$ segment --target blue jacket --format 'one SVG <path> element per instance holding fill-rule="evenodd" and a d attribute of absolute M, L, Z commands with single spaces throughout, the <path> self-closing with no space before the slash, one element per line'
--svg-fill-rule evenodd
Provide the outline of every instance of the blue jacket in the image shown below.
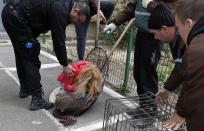
<path fill-rule="evenodd" d="M 147 10 L 147 9 L 142 6 L 142 0 L 137 0 L 136 8 L 135 11 L 136 25 L 138 28 L 144 31 L 149 32 L 148 25 L 148 21 L 150 14 Z"/>

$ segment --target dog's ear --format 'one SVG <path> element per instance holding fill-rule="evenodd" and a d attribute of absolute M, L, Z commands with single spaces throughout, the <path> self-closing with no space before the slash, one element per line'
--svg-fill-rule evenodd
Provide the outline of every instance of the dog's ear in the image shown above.
<path fill-rule="evenodd" d="M 96 65 L 90 64 L 89 63 L 86 67 L 81 70 L 76 80 L 76 86 L 79 88 L 76 90 L 76 94 L 78 94 L 82 96 L 86 95 L 86 96 L 91 98 L 97 96 L 101 90 L 102 86 L 101 88 L 102 82 L 102 77 L 100 72 Z"/>

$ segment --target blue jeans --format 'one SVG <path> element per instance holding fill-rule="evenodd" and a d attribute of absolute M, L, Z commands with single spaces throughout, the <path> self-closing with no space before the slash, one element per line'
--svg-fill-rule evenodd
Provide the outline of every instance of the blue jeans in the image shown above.
<path fill-rule="evenodd" d="M 83 60 L 84 58 L 85 50 L 86 42 L 87 32 L 89 24 L 89 20 L 88 20 L 83 23 L 77 24 L 75 25 L 75 29 L 77 37 L 77 50 L 78 58 L 79 60 Z M 100 6 L 101 6 L 100 8 L 104 14 L 107 20 L 112 14 L 114 9 L 114 4 L 112 0 L 101 0 Z M 91 13 L 92 16 L 96 14 L 92 13 Z M 93 12 L 92 10 L 91 12 Z"/>

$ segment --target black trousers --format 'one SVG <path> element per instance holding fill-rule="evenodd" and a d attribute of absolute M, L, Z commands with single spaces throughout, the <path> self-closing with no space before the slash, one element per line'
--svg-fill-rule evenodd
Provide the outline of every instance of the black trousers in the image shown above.
<path fill-rule="evenodd" d="M 30 91 L 32 95 L 38 94 L 41 92 L 42 86 L 40 82 L 41 78 L 39 70 L 41 65 L 41 63 L 39 59 L 40 49 L 40 45 L 38 41 L 34 38 L 29 37 L 32 35 L 30 31 L 28 31 L 29 29 L 20 17 L 20 14 L 15 15 L 17 14 L 15 13 L 19 13 L 18 10 L 12 10 L 9 5 L 6 5 L 2 11 L 2 21 L 5 28 L 11 40 L 13 47 L 15 56 L 17 72 L 19 78 L 21 90 L 22 89 Z M 25 46 L 28 41 L 32 43 L 33 43 L 32 49 Z M 17 11 L 18 12 L 13 12 L 13 11 Z"/>
<path fill-rule="evenodd" d="M 161 48 L 161 42 L 157 40 L 155 40 L 153 34 L 152 34 L 138 30 L 136 37 L 135 43 L 134 62 L 134 78 L 136 82 L 137 86 L 137 91 L 138 95 L 140 95 L 145 93 L 148 91 L 149 91 L 155 94 L 158 90 L 158 78 L 156 70 L 160 59 L 161 53 L 160 54 Z"/>

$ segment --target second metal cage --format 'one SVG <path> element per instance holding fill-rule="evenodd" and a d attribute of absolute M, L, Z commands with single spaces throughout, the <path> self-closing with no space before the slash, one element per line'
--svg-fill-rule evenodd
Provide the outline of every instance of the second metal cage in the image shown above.
<path fill-rule="evenodd" d="M 106 102 L 105 110 L 104 115 L 103 127 L 102 131 L 186 131 L 186 129 L 185 125 L 183 125 L 178 129 L 167 129 L 162 126 L 162 122 L 163 122 L 169 118 L 174 112 L 174 107 L 169 104 L 163 104 L 157 101 L 156 102 L 155 96 L 150 93 L 146 93 L 146 94 L 138 96 L 125 98 L 113 99 L 108 99 Z"/>

